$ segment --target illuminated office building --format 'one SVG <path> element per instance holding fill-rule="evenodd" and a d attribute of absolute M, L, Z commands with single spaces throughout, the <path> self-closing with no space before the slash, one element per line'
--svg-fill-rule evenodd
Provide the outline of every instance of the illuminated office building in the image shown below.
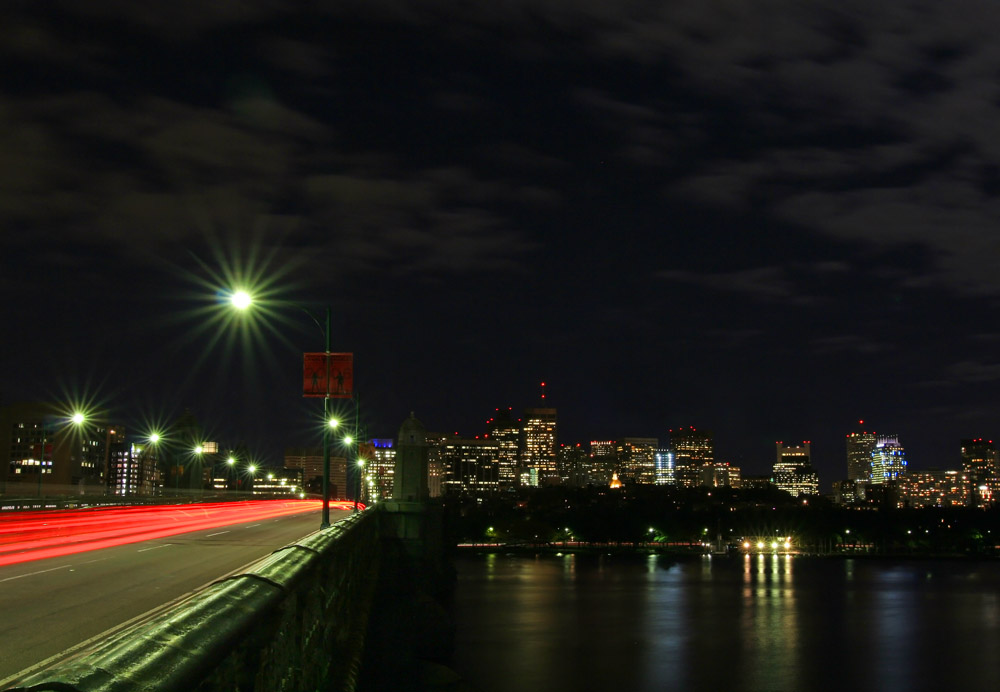
<path fill-rule="evenodd" d="M 426 432 L 428 471 L 428 492 L 430 497 L 440 497 L 444 491 L 444 484 L 447 479 L 442 454 L 442 448 L 446 441 L 458 438 L 457 434 L 452 434 L 433 432 Z"/>
<path fill-rule="evenodd" d="M 76 431 L 67 427 L 53 406 L 40 403 L 23 403 L 0 408 L 0 463 L 0 492 L 16 488 L 25 495 L 36 494 L 41 484 L 48 486 L 58 485 L 69 486 L 79 477 L 79 472 L 74 467 L 79 464 L 72 454 L 77 447 Z"/>
<path fill-rule="evenodd" d="M 655 484 L 655 451 L 660 444 L 657 438 L 624 438 L 618 442 L 616 450 L 619 464 L 619 477 L 624 482 L 644 484 Z"/>
<path fill-rule="evenodd" d="M 524 413 L 523 426 L 522 472 L 526 472 L 528 482 L 537 485 L 559 484 L 559 476 L 556 451 L 557 447 L 557 410 L 553 408 L 527 408 Z"/>
<path fill-rule="evenodd" d="M 702 466 L 714 464 L 714 447 L 712 431 L 706 430 L 700 430 L 692 427 L 669 430 L 670 447 L 675 452 L 675 474 L 676 484 L 686 487 L 699 487 L 702 482 Z"/>
<path fill-rule="evenodd" d="M 284 466 L 299 473 L 306 491 L 312 494 L 322 494 L 323 460 L 323 447 L 307 447 L 305 448 L 289 448 L 285 450 Z M 334 499 L 347 499 L 347 459 L 342 456 L 330 456 L 329 488 L 330 497 Z M 231 470 L 231 487 L 238 489 L 248 489 L 251 480 L 246 473 L 246 463 L 241 459 L 236 469 Z"/>
<path fill-rule="evenodd" d="M 876 485 L 895 480 L 906 473 L 907 465 L 905 450 L 899 442 L 897 435 L 884 435 L 877 437 L 877 442 L 871 453 L 871 484 Z"/>
<path fill-rule="evenodd" d="M 582 487 L 594 482 L 591 473 L 592 469 L 591 458 L 587 451 L 581 444 L 572 445 L 560 444 L 558 456 L 561 483 L 573 487 Z"/>
<path fill-rule="evenodd" d="M 521 422 L 513 419 L 510 408 L 506 409 L 497 408 L 495 415 L 487 421 L 487 434 L 499 447 L 499 460 L 498 477 L 500 489 L 507 490 L 516 488 L 518 484 L 518 469 L 520 453 Z"/>
<path fill-rule="evenodd" d="M 446 493 L 480 495 L 496 493 L 499 487 L 500 446 L 491 438 L 462 439 L 457 437 L 444 440 L 439 448 L 444 471 L 443 489 Z"/>
<path fill-rule="evenodd" d="M 676 483 L 675 470 L 676 454 L 672 449 L 666 448 L 657 448 L 654 453 L 654 483 L 657 485 L 673 485 Z"/>
<path fill-rule="evenodd" d="M 369 444 L 373 447 L 373 457 L 368 473 L 372 481 L 372 498 L 381 499 L 390 497 L 392 492 L 396 453 L 394 445 L 395 441 L 391 438 L 380 438 L 370 440 Z"/>
<path fill-rule="evenodd" d="M 872 479 L 871 473 L 872 469 L 872 452 L 877 443 L 877 437 L 874 431 L 854 431 L 846 435 L 846 445 L 847 479 L 861 483 L 869 483 Z M 863 421 L 858 421 L 859 425 L 863 425 Z"/>
<path fill-rule="evenodd" d="M 721 462 L 717 461 L 710 464 L 704 464 L 701 468 L 701 480 L 700 485 L 706 487 L 728 487 L 737 488 L 741 487 L 741 471 L 740 467 L 733 466 L 726 462 Z"/>
<path fill-rule="evenodd" d="M 838 505 L 854 505 L 860 503 L 863 498 L 859 490 L 859 482 L 851 479 L 846 479 L 833 482 L 832 486 L 834 497 L 834 503 Z"/>
<path fill-rule="evenodd" d="M 605 485 L 610 483 L 612 477 L 619 469 L 617 449 L 617 442 L 612 440 L 590 441 L 591 473 L 592 481 L 598 485 Z"/>
<path fill-rule="evenodd" d="M 818 494 L 819 488 L 818 477 L 811 464 L 811 444 L 807 441 L 800 444 L 787 444 L 780 441 L 776 444 L 776 459 L 772 470 L 773 482 L 779 489 L 784 490 L 795 496 L 806 494 Z"/>
<path fill-rule="evenodd" d="M 957 470 L 927 470 L 929 471 L 912 472 L 900 477 L 898 482 L 899 488 L 899 505 L 913 507 L 956 507 L 968 505 L 970 495 L 970 477 L 966 472 Z"/>
<path fill-rule="evenodd" d="M 998 457 L 996 448 L 992 440 L 987 440 L 983 438 L 961 439 L 961 450 L 962 468 L 969 478 L 970 491 L 968 500 L 970 505 L 980 507 L 985 507 L 992 504 L 997 500 L 1000 489 L 1000 472 L 998 472 Z"/>
<path fill-rule="evenodd" d="M 303 492 L 302 469 L 294 468 L 285 468 L 279 469 L 265 468 L 258 471 L 252 482 L 252 495 L 282 495 L 297 496 Z"/>

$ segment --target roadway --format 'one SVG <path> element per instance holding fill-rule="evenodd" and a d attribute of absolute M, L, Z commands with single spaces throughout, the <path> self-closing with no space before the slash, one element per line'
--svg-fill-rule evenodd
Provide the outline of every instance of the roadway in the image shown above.
<path fill-rule="evenodd" d="M 85 642 L 166 609 L 219 578 L 232 574 L 280 547 L 293 542 L 319 529 L 320 511 L 307 512 L 215 527 L 151 540 L 0 567 L 0 690 L 12 684 L 11 676 Z M 351 511 L 330 509 L 331 523 L 348 516 Z"/>

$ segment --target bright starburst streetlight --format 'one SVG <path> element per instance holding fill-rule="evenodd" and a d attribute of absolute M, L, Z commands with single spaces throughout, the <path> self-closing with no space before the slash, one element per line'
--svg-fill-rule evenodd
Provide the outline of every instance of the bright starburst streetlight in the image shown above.
<path fill-rule="evenodd" d="M 85 420 L 85 416 L 82 412 L 76 411 L 78 412 L 73 413 L 70 419 L 73 423 L 78 425 L 82 424 Z"/>
<path fill-rule="evenodd" d="M 244 290 L 238 290 L 233 293 L 230 300 L 233 306 L 240 310 L 247 310 L 253 302 L 252 296 Z"/>

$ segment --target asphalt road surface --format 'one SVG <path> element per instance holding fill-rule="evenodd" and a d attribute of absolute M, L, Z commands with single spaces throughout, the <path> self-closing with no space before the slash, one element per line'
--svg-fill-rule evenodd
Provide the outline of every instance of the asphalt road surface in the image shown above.
<path fill-rule="evenodd" d="M 282 546 L 318 530 L 321 512 L 317 511 L 181 534 L 150 541 L 0 567 L 0 689 L 7 687 L 12 676 L 74 646 L 158 610 L 165 608 L 221 577 L 231 574 Z M 351 514 L 347 511 L 331 510 L 331 523 Z"/>

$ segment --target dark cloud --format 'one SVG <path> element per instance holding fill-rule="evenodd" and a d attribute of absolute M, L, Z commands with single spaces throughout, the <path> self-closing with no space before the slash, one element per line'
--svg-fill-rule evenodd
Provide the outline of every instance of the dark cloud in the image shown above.
<path fill-rule="evenodd" d="M 666 270 L 657 272 L 655 276 L 660 279 L 695 285 L 718 291 L 742 294 L 750 298 L 772 301 L 786 302 L 802 305 L 812 303 L 812 298 L 796 289 L 795 283 L 788 278 L 785 269 L 775 266 L 770 266 L 725 273 L 702 273 L 678 270 Z"/>
<path fill-rule="evenodd" d="M 779 418 L 790 427 L 829 429 L 853 403 L 901 383 L 934 382 L 929 400 L 884 397 L 881 416 L 912 421 L 916 435 L 927 435 L 926 417 L 936 405 L 956 419 L 960 406 L 934 397 L 972 391 L 968 408 L 989 412 L 992 402 L 970 400 L 999 377 L 990 355 L 989 313 L 1000 290 L 996 225 L 1000 181 L 998 9 L 975 2 L 675 2 L 528 0 L 493 3 L 381 0 L 312 3 L 306 9 L 272 1 L 149 3 L 60 3 L 58 14 L 30 2 L 6 8 L 0 26 L 0 219 L 3 286 L 24 300 L 13 320 L 25 323 L 65 293 L 86 294 L 40 278 L 47 267 L 80 277 L 106 301 L 157 294 L 150 267 L 186 267 L 193 253 L 204 259 L 191 273 L 211 274 L 220 257 L 261 254 L 293 289 L 336 303 L 346 332 L 382 359 L 374 390 L 404 389 L 393 328 L 408 333 L 406 362 L 435 373 L 446 341 L 455 380 L 484 382 L 459 408 L 470 411 L 538 370 L 561 377 L 566 400 L 587 408 L 593 384 L 584 374 L 594 361 L 627 363 L 600 387 L 657 400 L 642 421 L 611 411 L 587 412 L 607 430 L 563 429 L 570 438 L 666 425 L 665 417 L 705 416 L 734 450 Z M 818 407 L 749 404 L 786 380 L 816 393 Z M 397 398 L 428 399 L 442 419 L 452 414 L 429 375 Z M 486 383 L 482 363 L 491 362 L 507 379 Z M 944 340 L 926 326 L 941 323 L 957 336 Z M 401 314 L 398 303 L 425 307 Z M 101 338 L 121 327 L 105 322 Z M 569 409 L 565 421 L 587 418 Z"/>
<path fill-rule="evenodd" d="M 852 334 L 844 334 L 842 335 L 830 336 L 814 339 L 811 343 L 815 351 L 819 354 L 827 354 L 842 353 L 855 354 L 863 356 L 871 356 L 893 350 L 897 347 L 867 336 Z"/>

